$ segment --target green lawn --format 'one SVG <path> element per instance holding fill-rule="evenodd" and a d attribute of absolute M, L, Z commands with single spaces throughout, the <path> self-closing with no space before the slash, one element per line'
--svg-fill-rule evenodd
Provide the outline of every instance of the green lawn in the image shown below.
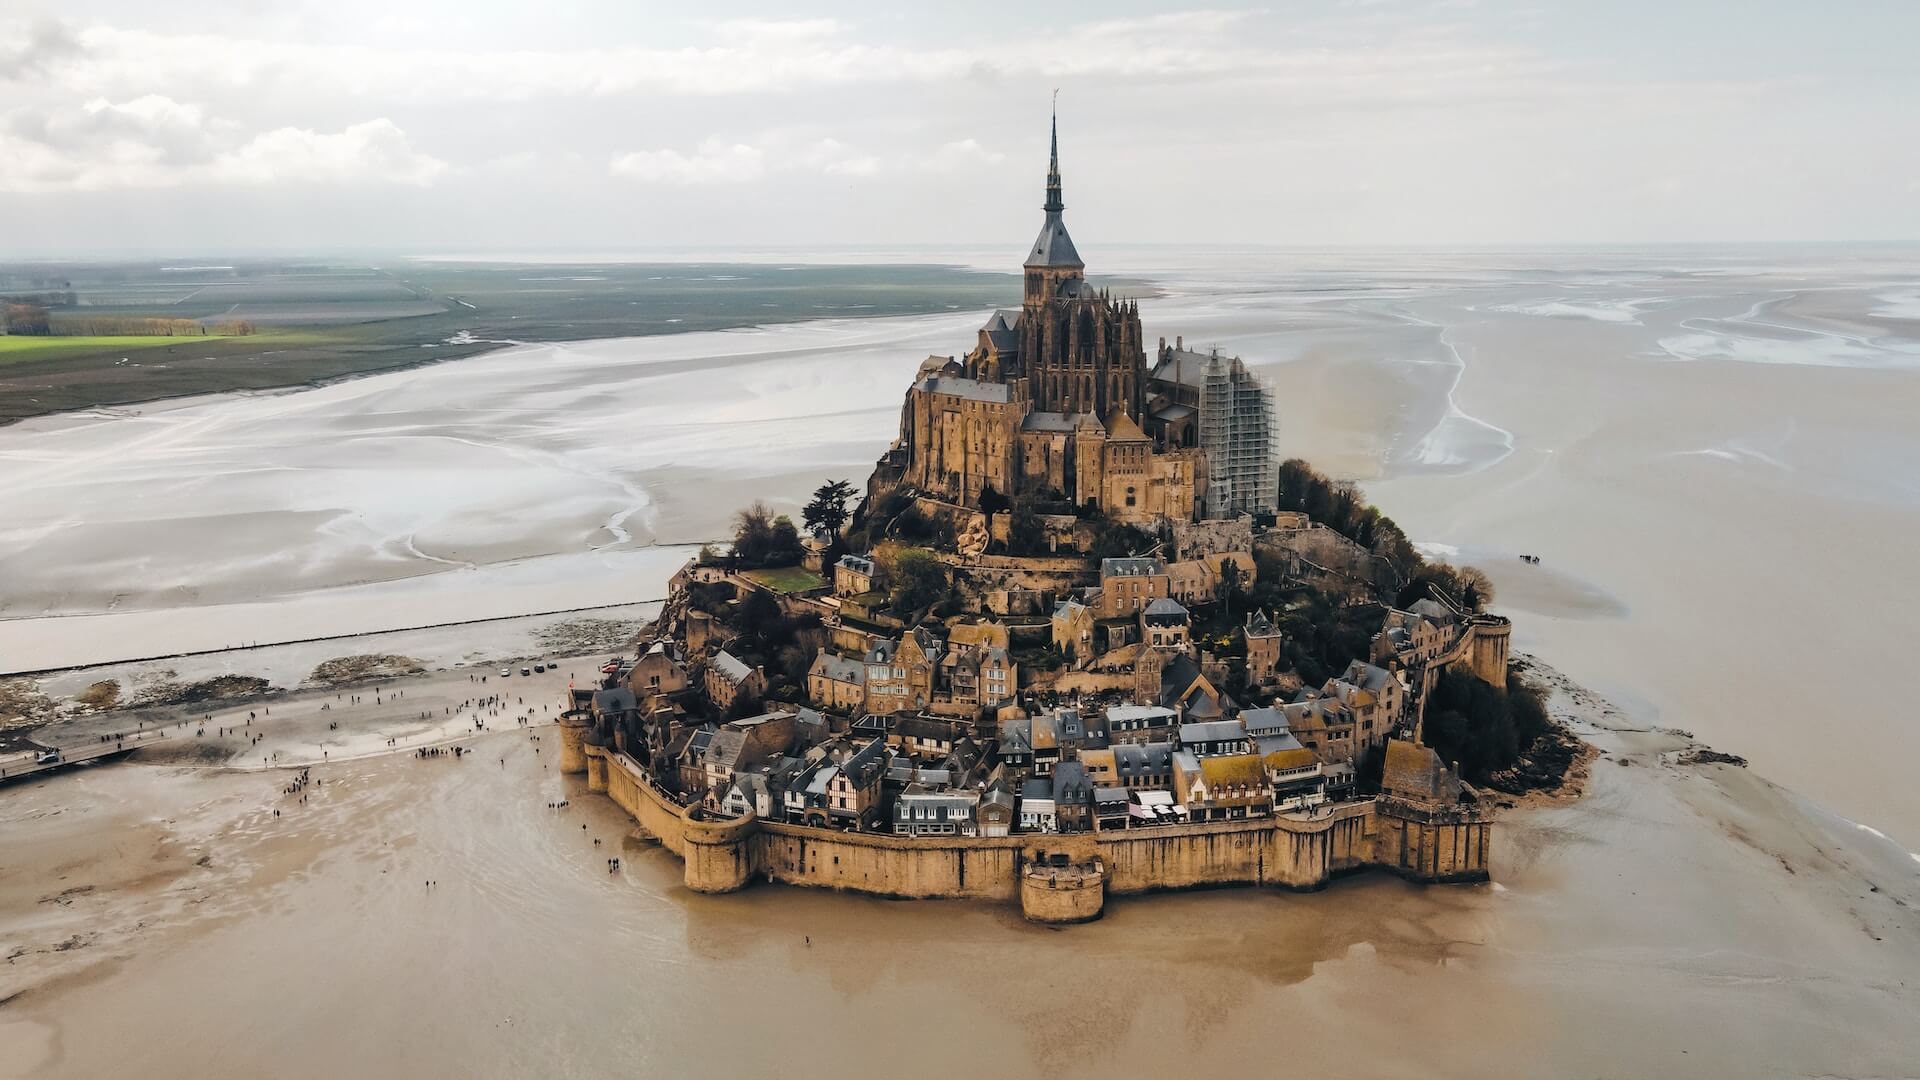
<path fill-rule="evenodd" d="M 744 571 L 742 575 L 776 593 L 787 594 L 804 592 L 826 587 L 826 580 L 819 575 L 798 566 Z"/>
<path fill-rule="evenodd" d="M 136 350 L 161 346 L 180 345 L 219 340 L 217 336 L 196 337 L 172 336 L 44 336 L 0 335 L 0 364 L 53 360 L 76 356 L 91 356 L 118 350 Z"/>

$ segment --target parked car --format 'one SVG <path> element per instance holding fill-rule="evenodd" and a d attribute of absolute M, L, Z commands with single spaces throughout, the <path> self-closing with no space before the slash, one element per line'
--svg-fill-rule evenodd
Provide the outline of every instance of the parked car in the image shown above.
<path fill-rule="evenodd" d="M 530 675 L 532 673 L 530 668 L 522 666 L 521 673 L 524 676 Z"/>
<path fill-rule="evenodd" d="M 511 676 L 512 672 L 510 668 L 503 667 L 498 674 L 502 677 L 507 677 Z"/>
<path fill-rule="evenodd" d="M 546 665 L 542 664 L 536 664 L 533 669 L 534 673 L 544 673 L 547 669 Z"/>

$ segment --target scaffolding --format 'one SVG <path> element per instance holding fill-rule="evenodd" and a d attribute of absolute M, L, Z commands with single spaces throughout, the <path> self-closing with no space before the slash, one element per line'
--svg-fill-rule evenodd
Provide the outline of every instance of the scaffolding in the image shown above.
<path fill-rule="evenodd" d="M 1276 445 L 1278 428 L 1273 389 L 1267 381 L 1249 372 L 1239 357 L 1222 357 L 1216 348 L 1208 357 L 1199 405 L 1199 442 L 1208 462 L 1208 485 L 1205 495 L 1206 515 L 1214 519 L 1275 509 L 1277 493 Z"/>

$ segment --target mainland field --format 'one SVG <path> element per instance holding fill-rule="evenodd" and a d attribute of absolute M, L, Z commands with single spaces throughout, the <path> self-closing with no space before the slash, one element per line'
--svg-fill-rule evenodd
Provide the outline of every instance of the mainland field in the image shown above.
<path fill-rule="evenodd" d="M 793 266 L 714 264 L 555 264 L 400 262 L 313 262 L 0 264 L 0 303 L 44 306 L 51 334 L 0 333 L 0 424 L 49 413 L 227 391 L 294 387 L 469 356 L 508 344 L 658 335 L 832 318 L 921 314 L 988 307 L 1017 299 L 1018 277 L 939 266 Z M 102 327 L 162 328 L 164 333 L 96 333 Z"/>

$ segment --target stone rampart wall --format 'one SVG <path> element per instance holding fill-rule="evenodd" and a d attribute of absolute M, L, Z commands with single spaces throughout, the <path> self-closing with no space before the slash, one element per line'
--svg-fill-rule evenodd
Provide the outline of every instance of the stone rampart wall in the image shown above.
<path fill-rule="evenodd" d="M 633 816 L 642 829 L 683 859 L 689 889 L 726 893 L 758 879 L 900 898 L 955 898 L 1019 901 L 1035 888 L 1022 877 L 1027 866 L 1053 858 L 1102 869 L 1102 894 L 1129 895 L 1164 890 L 1244 884 L 1316 890 L 1341 873 L 1375 865 L 1420 881 L 1485 880 L 1490 823 L 1471 814 L 1439 815 L 1384 802 L 1344 803 L 1312 818 L 1281 817 L 1092 833 L 991 837 L 913 838 L 815 828 L 756 819 L 696 820 L 648 781 L 638 764 L 621 754 L 589 746 L 584 755 L 605 765 L 588 771 L 596 779 L 604 773 L 606 795 Z M 1057 896 L 1051 888 L 1030 914 L 1045 921 L 1074 921 L 1087 914 L 1087 895 Z"/>

